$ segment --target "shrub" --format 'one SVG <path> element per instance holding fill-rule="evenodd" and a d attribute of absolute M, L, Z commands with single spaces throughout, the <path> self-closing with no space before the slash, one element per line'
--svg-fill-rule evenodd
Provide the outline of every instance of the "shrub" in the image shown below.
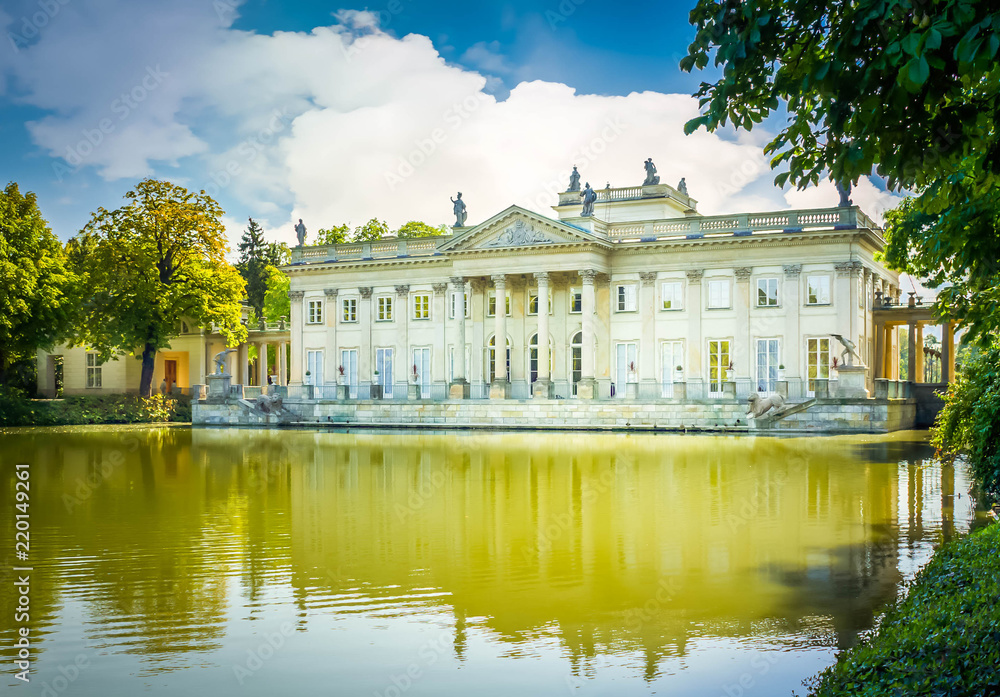
<path fill-rule="evenodd" d="M 906 598 L 889 611 L 876 632 L 857 646 L 841 654 L 836 664 L 820 674 L 816 680 L 812 697 L 952 696 L 1000 694 L 1000 606 L 996 602 L 1000 594 L 1000 577 L 996 572 L 996 557 L 1000 544 L 1000 524 L 991 526 L 943 546 L 913 582 Z"/>
<path fill-rule="evenodd" d="M 181 422 L 189 422 L 191 418 L 190 398 L 182 396 L 172 396 L 154 395 L 148 398 L 132 395 L 73 396 L 58 400 L 31 400 L 16 392 L 10 391 L 0 391 L 0 426 L 25 426 Z"/>

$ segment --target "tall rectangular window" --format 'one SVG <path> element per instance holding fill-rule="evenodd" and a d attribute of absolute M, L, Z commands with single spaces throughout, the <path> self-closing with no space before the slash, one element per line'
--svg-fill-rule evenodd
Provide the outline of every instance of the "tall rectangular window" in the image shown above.
<path fill-rule="evenodd" d="M 342 304 L 342 322 L 357 322 L 357 298 L 344 298 Z"/>
<path fill-rule="evenodd" d="M 582 313 L 582 290 L 579 288 L 570 288 L 570 313 Z"/>
<path fill-rule="evenodd" d="M 830 275 L 817 275 L 807 277 L 807 304 L 814 305 L 825 305 L 830 304 Z"/>
<path fill-rule="evenodd" d="M 815 396 L 815 379 L 829 379 L 830 361 L 830 340 L 826 338 L 808 338 L 807 343 L 807 373 L 808 383 L 807 390 L 810 397 Z"/>
<path fill-rule="evenodd" d="M 323 322 L 322 309 L 322 301 L 314 300 L 310 300 L 308 303 L 308 324 L 319 324 Z"/>
<path fill-rule="evenodd" d="M 529 295 L 528 315 L 538 315 L 538 299 L 539 297 L 537 292 L 531 292 Z M 550 316 L 553 312 L 553 294 L 550 289 L 548 296 L 548 313 Z"/>
<path fill-rule="evenodd" d="M 661 301 L 663 310 L 679 310 L 683 308 L 682 297 L 682 283 L 678 281 L 670 281 L 661 284 Z"/>
<path fill-rule="evenodd" d="M 86 376 L 88 388 L 102 388 L 102 366 L 97 353 L 87 353 L 86 358 Z"/>
<path fill-rule="evenodd" d="M 708 289 L 708 309 L 727 309 L 731 307 L 730 294 L 730 284 L 729 279 L 714 279 L 708 281 L 707 285 Z"/>
<path fill-rule="evenodd" d="M 777 307 L 779 303 L 778 300 L 778 278 L 759 278 L 757 281 L 757 307 Z"/>
<path fill-rule="evenodd" d="M 451 292 L 449 296 L 450 303 L 449 304 L 449 319 L 455 319 L 456 317 L 458 298 L 458 292 Z M 468 292 L 463 292 L 465 311 L 465 318 L 471 318 L 471 308 Z"/>
<path fill-rule="evenodd" d="M 495 291 L 489 291 L 487 297 L 487 316 L 495 316 L 496 312 L 496 296 Z M 511 303 L 510 292 L 506 291 L 505 305 L 506 307 L 505 312 L 506 316 L 511 316 Z"/>
<path fill-rule="evenodd" d="M 723 392 L 723 386 L 731 361 L 731 344 L 729 340 L 709 340 L 709 393 L 714 396 L 720 396 Z"/>
<path fill-rule="evenodd" d="M 392 296 L 381 296 L 377 298 L 377 321 L 393 321 L 393 300 Z"/>
<path fill-rule="evenodd" d="M 413 296 L 413 319 L 418 320 L 430 319 L 430 294 L 417 294 Z"/>
<path fill-rule="evenodd" d="M 778 338 L 767 338 L 765 339 L 757 339 L 756 346 L 757 391 L 763 393 L 774 393 L 777 388 L 777 379 L 780 362 L 780 347 Z"/>
<path fill-rule="evenodd" d="M 618 312 L 634 312 L 637 308 L 637 287 L 633 284 L 622 284 L 617 286 L 617 302 L 616 306 Z"/>

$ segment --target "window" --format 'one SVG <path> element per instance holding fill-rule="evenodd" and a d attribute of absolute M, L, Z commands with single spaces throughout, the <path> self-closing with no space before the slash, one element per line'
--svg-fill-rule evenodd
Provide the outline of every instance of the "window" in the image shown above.
<path fill-rule="evenodd" d="M 662 397 L 669 398 L 674 396 L 673 382 L 680 382 L 684 380 L 683 366 L 685 362 L 682 341 L 666 341 L 661 343 L 661 363 Z M 677 370 L 678 366 L 682 370 Z"/>
<path fill-rule="evenodd" d="M 102 365 L 98 358 L 98 353 L 87 353 L 86 358 L 86 367 L 87 388 L 102 388 Z"/>
<path fill-rule="evenodd" d="M 529 300 L 528 315 L 538 315 L 538 292 L 533 292 L 529 294 Z M 549 315 L 553 314 L 553 294 L 551 289 L 548 294 L 548 313 Z"/>
<path fill-rule="evenodd" d="M 456 316 L 456 312 L 458 301 L 458 292 L 452 292 L 449 297 L 450 298 L 449 309 L 449 317 L 453 320 Z M 469 296 L 467 292 L 463 292 L 465 311 L 465 318 L 471 318 L 471 309 Z"/>
<path fill-rule="evenodd" d="M 830 366 L 830 340 L 826 338 L 808 338 L 807 343 L 807 370 L 808 384 L 807 389 L 809 398 L 815 396 L 816 379 L 828 379 Z"/>
<path fill-rule="evenodd" d="M 495 291 L 491 291 L 488 293 L 487 306 L 487 316 L 495 316 L 496 312 L 496 296 Z M 511 300 L 509 291 L 505 291 L 506 301 L 506 316 L 511 316 Z"/>
<path fill-rule="evenodd" d="M 343 308 L 342 317 L 342 322 L 357 322 L 357 298 L 344 298 L 342 308 Z"/>
<path fill-rule="evenodd" d="M 761 278 L 757 280 L 757 307 L 778 307 L 778 278 Z"/>
<path fill-rule="evenodd" d="M 637 308 L 637 299 L 636 286 L 633 284 L 617 285 L 617 303 L 616 307 L 618 312 L 634 312 Z"/>
<path fill-rule="evenodd" d="M 530 382 L 533 383 L 538 380 L 538 334 L 536 333 L 529 339 L 529 368 Z M 554 354 L 552 342 L 550 337 L 548 344 L 549 344 L 548 357 L 549 370 L 547 375 L 551 377 L 554 366 Z"/>
<path fill-rule="evenodd" d="M 682 297 L 682 283 L 678 281 L 664 282 L 661 287 L 662 310 L 679 310 L 683 308 Z"/>
<path fill-rule="evenodd" d="M 308 324 L 319 324 L 323 322 L 322 301 L 314 300 L 310 300 L 307 305 L 308 311 Z"/>
<path fill-rule="evenodd" d="M 582 313 L 582 292 L 580 288 L 570 288 L 570 313 Z"/>
<path fill-rule="evenodd" d="M 768 394 L 777 391 L 777 379 L 780 362 L 780 353 L 779 340 L 776 338 L 756 339 L 757 392 Z"/>
<path fill-rule="evenodd" d="M 376 348 L 375 363 L 375 374 L 373 377 L 374 384 L 382 386 L 383 398 L 391 398 L 393 394 L 393 348 Z"/>
<path fill-rule="evenodd" d="M 708 309 L 727 309 L 731 307 L 730 296 L 730 286 L 729 279 L 717 279 L 708 281 Z"/>
<path fill-rule="evenodd" d="M 729 340 L 710 340 L 709 345 L 709 391 L 712 396 L 721 396 L 723 392 L 723 385 L 726 380 L 731 362 L 731 345 Z"/>
<path fill-rule="evenodd" d="M 381 296 L 377 298 L 377 321 L 393 321 L 393 298 L 390 296 Z"/>
<path fill-rule="evenodd" d="M 417 294 L 413 296 L 413 319 L 418 320 L 430 319 L 430 294 Z"/>
<path fill-rule="evenodd" d="M 819 275 L 817 276 L 809 276 L 807 279 L 807 304 L 814 305 L 825 305 L 830 304 L 830 275 Z"/>

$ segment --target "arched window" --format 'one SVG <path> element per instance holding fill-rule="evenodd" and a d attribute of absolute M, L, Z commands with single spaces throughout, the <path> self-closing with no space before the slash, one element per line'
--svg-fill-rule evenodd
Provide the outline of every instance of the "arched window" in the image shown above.
<path fill-rule="evenodd" d="M 495 335 L 490 337 L 488 344 L 486 365 L 487 369 L 486 381 L 489 382 L 495 379 L 496 374 L 495 367 Z M 510 375 L 511 343 L 509 337 L 506 340 L 506 356 L 507 378 L 509 381 Z"/>
<path fill-rule="evenodd" d="M 571 338 L 571 369 L 572 391 L 573 396 L 577 394 L 577 386 L 582 378 L 582 344 L 583 346 L 582 332 L 578 332 Z"/>
<path fill-rule="evenodd" d="M 530 382 L 533 383 L 537 381 L 538 377 L 538 334 L 536 333 L 530 337 L 529 344 L 529 366 Z M 553 343 L 551 337 L 549 337 L 549 377 L 551 378 L 553 371 Z"/>

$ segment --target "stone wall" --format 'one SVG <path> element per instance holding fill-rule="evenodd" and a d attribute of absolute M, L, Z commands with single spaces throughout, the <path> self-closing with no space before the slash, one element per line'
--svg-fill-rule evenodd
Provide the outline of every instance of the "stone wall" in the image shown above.
<path fill-rule="evenodd" d="M 362 426 L 430 426 L 466 428 L 644 429 L 702 429 L 757 430 L 747 417 L 745 404 L 737 401 L 676 401 L 638 402 L 621 400 L 593 401 L 571 400 L 508 400 L 504 401 L 470 400 L 405 402 L 372 400 L 338 401 L 289 399 L 285 401 L 286 414 L 265 416 L 236 401 L 212 404 L 203 401 L 193 403 L 193 421 L 203 425 L 303 425 L 320 424 Z M 806 410 L 777 421 L 762 430 L 770 432 L 880 432 L 914 428 L 917 405 L 910 400 L 819 400 Z"/>

